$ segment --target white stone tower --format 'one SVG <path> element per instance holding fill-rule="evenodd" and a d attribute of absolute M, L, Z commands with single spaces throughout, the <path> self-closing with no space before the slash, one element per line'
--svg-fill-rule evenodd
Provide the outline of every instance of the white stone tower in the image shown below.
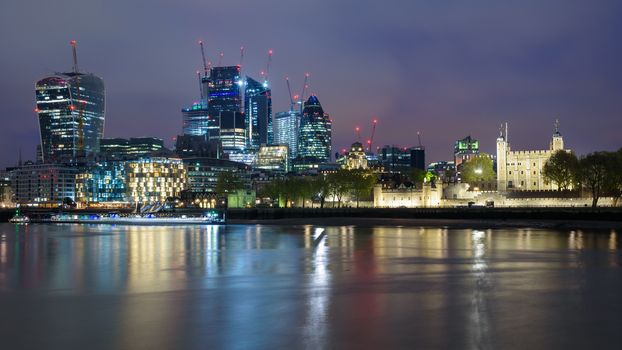
<path fill-rule="evenodd" d="M 559 120 L 556 119 L 555 124 L 554 122 L 555 130 L 550 143 L 550 150 L 554 152 L 564 149 L 564 145 L 562 136 L 559 131 Z"/>
<path fill-rule="evenodd" d="M 509 146 L 507 138 L 507 123 L 505 123 L 505 131 L 502 123 L 499 136 L 497 139 L 496 144 L 496 158 L 497 162 L 496 166 L 497 178 L 497 187 L 498 191 L 507 191 L 507 154 L 509 151 Z"/>

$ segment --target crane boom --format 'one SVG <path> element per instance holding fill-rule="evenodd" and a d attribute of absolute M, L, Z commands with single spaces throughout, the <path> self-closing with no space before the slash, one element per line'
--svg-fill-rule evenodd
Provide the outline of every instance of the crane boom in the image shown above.
<path fill-rule="evenodd" d="M 308 84 L 309 73 L 306 73 L 305 76 L 302 91 L 300 95 L 301 105 L 301 114 L 304 107 L 304 97 L 306 90 L 308 87 L 307 82 Z"/>
<path fill-rule="evenodd" d="M 209 75 L 209 72 L 204 49 L 204 44 L 202 40 L 199 41 L 199 42 L 202 58 L 203 67 L 204 71 L 204 75 L 207 76 Z"/>
<path fill-rule="evenodd" d="M 224 56 L 224 52 L 222 50 L 219 55 L 218 67 L 221 67 L 222 65 L 222 61 Z"/>
<path fill-rule="evenodd" d="M 200 91 L 200 99 L 203 99 L 204 95 L 203 94 L 203 86 L 201 74 L 199 70 L 196 71 L 198 78 L 199 85 Z"/>
<path fill-rule="evenodd" d="M 286 82 L 289 94 L 290 102 L 290 111 L 293 111 L 294 107 L 294 101 L 292 95 L 291 87 L 290 85 L 289 78 L 287 77 L 285 77 Z"/>
<path fill-rule="evenodd" d="M 240 51 L 240 59 L 239 66 L 242 67 L 244 56 L 244 46 L 241 46 Z"/>
<path fill-rule="evenodd" d="M 269 49 L 268 54 L 268 58 L 266 66 L 265 82 L 267 85 L 269 78 L 270 69 L 272 58 L 273 50 L 271 49 Z"/>
<path fill-rule="evenodd" d="M 372 131 L 370 139 L 368 143 L 369 148 L 367 150 L 371 152 L 373 143 L 373 141 L 375 134 L 377 122 L 377 119 L 374 119 L 372 123 Z"/>
<path fill-rule="evenodd" d="M 76 48 L 77 44 L 76 40 L 71 40 L 70 45 L 71 43 L 72 48 L 73 58 L 73 72 L 77 74 L 78 72 L 77 52 Z"/>

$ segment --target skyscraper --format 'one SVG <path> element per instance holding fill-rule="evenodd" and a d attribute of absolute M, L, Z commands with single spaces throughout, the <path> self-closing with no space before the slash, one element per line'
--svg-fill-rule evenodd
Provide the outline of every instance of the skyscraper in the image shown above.
<path fill-rule="evenodd" d="M 210 71 L 208 98 L 209 115 L 212 117 L 218 117 L 220 112 L 228 111 L 231 112 L 242 112 L 241 107 L 242 100 L 241 99 L 240 66 L 227 66 L 223 67 L 213 67 Z"/>
<path fill-rule="evenodd" d="M 267 83 L 261 83 L 249 77 L 246 77 L 244 105 L 246 116 L 246 135 L 249 148 L 257 150 L 263 144 L 273 144 L 272 108 L 271 91 L 268 87 Z"/>
<path fill-rule="evenodd" d="M 88 155 L 99 151 L 99 144 L 104 132 L 105 106 L 105 93 L 103 80 L 93 74 L 77 72 L 77 67 L 74 66 L 75 71 L 70 73 L 62 73 L 39 80 L 36 84 L 36 110 L 38 114 L 43 161 L 48 162 L 72 159 L 80 155 Z"/>
<path fill-rule="evenodd" d="M 274 144 L 286 144 L 289 148 L 289 157 L 292 159 L 298 156 L 299 132 L 301 116 L 300 112 L 293 109 L 286 112 L 277 112 L 274 119 Z"/>
<path fill-rule="evenodd" d="M 327 113 L 325 113 L 318 99 L 315 95 L 311 95 L 304 105 L 301 121 L 300 130 L 298 156 L 305 162 L 329 162 L 331 155 L 332 123 Z"/>
<path fill-rule="evenodd" d="M 244 113 L 229 111 L 220 112 L 218 120 L 220 121 L 219 128 L 219 139 L 224 153 L 231 153 L 243 151 L 246 146 L 246 141 L 245 132 L 246 128 L 245 121 L 245 117 Z"/>
<path fill-rule="evenodd" d="M 184 108 L 182 110 L 182 114 L 183 124 L 182 131 L 184 135 L 200 136 L 207 135 L 218 126 L 213 123 L 210 123 L 209 110 L 206 101 L 202 101 L 193 104 L 192 107 Z"/>

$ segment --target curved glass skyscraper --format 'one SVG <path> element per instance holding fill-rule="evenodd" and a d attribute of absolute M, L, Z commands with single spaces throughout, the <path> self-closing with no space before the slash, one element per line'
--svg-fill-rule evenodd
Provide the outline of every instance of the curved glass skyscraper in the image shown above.
<path fill-rule="evenodd" d="M 317 97 L 312 94 L 305 103 L 300 124 L 300 128 L 298 156 L 305 161 L 318 162 L 330 162 L 332 134 L 332 123 L 328 114 L 324 112 L 322 107 Z"/>
<path fill-rule="evenodd" d="M 36 83 L 36 112 L 38 113 L 43 161 L 48 162 L 70 160 L 80 155 L 86 155 L 98 152 L 100 140 L 103 136 L 105 115 L 105 93 L 103 80 L 93 74 L 75 73 L 62 73 L 42 79 Z"/>

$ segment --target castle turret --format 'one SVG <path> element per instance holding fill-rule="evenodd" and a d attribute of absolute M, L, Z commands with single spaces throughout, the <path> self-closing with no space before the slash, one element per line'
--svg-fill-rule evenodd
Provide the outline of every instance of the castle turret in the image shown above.
<path fill-rule="evenodd" d="M 496 156 L 497 162 L 496 166 L 497 180 L 497 187 L 498 191 L 507 191 L 507 154 L 509 150 L 509 145 L 507 141 L 507 122 L 505 125 L 505 133 L 503 129 L 503 125 L 500 129 L 500 133 L 497 139 L 496 144 Z"/>
<path fill-rule="evenodd" d="M 564 149 L 564 145 L 562 136 L 560 132 L 559 131 L 559 122 L 560 121 L 556 120 L 554 126 L 555 124 L 555 131 L 552 137 L 550 144 L 550 150 L 554 152 L 559 150 L 563 150 Z"/>

